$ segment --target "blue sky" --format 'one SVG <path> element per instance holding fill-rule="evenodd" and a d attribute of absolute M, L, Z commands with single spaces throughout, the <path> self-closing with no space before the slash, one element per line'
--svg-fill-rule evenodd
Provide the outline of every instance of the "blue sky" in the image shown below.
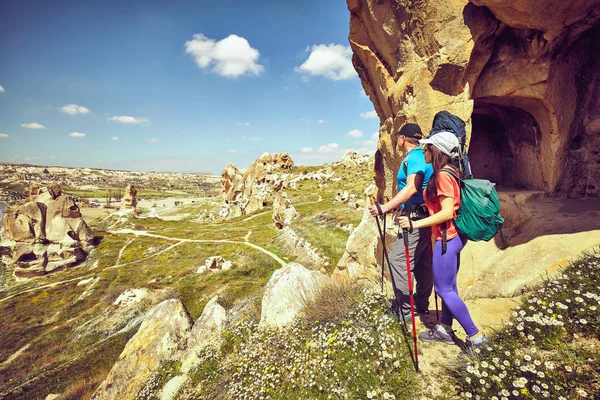
<path fill-rule="evenodd" d="M 345 1 L 224 0 L 214 1 L 22 1 L 2 2 L 0 20 L 0 162 L 91 167 L 148 171 L 220 172 L 230 162 L 243 169 L 264 152 L 289 152 L 297 165 L 313 165 L 338 160 L 348 149 L 374 153 L 379 122 L 352 66 L 348 40 L 349 16 Z"/>

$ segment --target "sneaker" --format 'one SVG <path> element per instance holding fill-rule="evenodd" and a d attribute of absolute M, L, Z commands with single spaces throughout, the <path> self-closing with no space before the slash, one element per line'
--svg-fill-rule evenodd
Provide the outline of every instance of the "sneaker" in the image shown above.
<path fill-rule="evenodd" d="M 427 342 L 442 342 L 447 344 L 454 345 L 455 343 L 453 338 L 454 334 L 452 333 L 447 333 L 445 329 L 439 324 L 436 324 L 435 327 L 425 332 L 421 332 L 419 335 L 420 339 Z"/>
<path fill-rule="evenodd" d="M 491 343 L 484 334 L 479 338 L 473 339 L 467 336 L 465 340 L 466 349 L 464 350 L 468 353 L 476 352 L 477 353 L 482 349 L 487 348 Z"/>

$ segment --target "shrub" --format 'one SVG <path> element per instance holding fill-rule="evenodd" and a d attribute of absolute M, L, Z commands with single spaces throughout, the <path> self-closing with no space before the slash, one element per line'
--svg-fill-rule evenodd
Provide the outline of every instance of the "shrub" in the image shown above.
<path fill-rule="evenodd" d="M 600 321 L 597 316 L 600 305 L 600 253 L 585 254 L 552 279 L 548 279 L 535 291 L 523 299 L 521 305 L 514 312 L 510 321 L 505 322 L 505 328 L 494 335 L 491 346 L 468 357 L 463 365 L 454 368 L 454 382 L 462 398 L 488 399 L 574 399 L 595 398 L 600 391 Z"/>

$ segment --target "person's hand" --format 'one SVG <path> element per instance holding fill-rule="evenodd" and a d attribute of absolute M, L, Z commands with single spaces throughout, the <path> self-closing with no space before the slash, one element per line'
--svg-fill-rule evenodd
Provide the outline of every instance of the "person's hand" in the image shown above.
<path fill-rule="evenodd" d="M 410 229 L 411 227 L 411 225 L 408 217 L 404 216 L 398 216 L 397 219 L 397 221 L 399 225 L 402 229 Z"/>
<path fill-rule="evenodd" d="M 378 216 L 379 214 L 378 210 L 376 205 L 371 205 L 367 207 L 369 211 L 372 216 Z"/>

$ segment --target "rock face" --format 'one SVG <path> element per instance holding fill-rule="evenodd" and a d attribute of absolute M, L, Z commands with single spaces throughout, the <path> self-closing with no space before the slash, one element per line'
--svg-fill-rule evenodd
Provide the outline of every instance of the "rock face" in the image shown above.
<path fill-rule="evenodd" d="M 128 342 L 118 360 L 112 368 L 107 377 L 93 395 L 92 399 L 123 399 L 134 398 L 152 372 L 159 366 L 162 361 L 179 359 L 187 344 L 187 340 L 192 326 L 192 321 L 182 303 L 174 298 L 162 302 L 149 311 L 138 331 Z"/>
<path fill-rule="evenodd" d="M 222 330 L 227 326 L 228 320 L 228 315 L 224 307 L 219 303 L 221 299 L 217 296 L 215 296 L 207 303 L 201 315 L 193 326 L 188 343 L 188 349 L 193 350 L 203 347 L 209 344 L 220 341 Z"/>
<path fill-rule="evenodd" d="M 315 296 L 326 282 L 327 278 L 323 273 L 316 271 L 311 271 L 299 264 L 295 263 L 290 263 L 275 271 L 266 286 L 262 302 L 262 308 L 260 325 L 268 325 L 283 326 L 293 321 L 298 315 L 307 300 Z"/>
<path fill-rule="evenodd" d="M 247 214 L 265 207 L 268 201 L 272 201 L 273 193 L 277 192 L 287 186 L 288 173 L 282 172 L 293 168 L 293 161 L 287 153 L 270 155 L 269 153 L 265 153 L 250 165 L 243 175 L 233 164 L 229 164 L 222 172 L 223 191 L 221 195 L 225 201 L 227 210 L 222 212 L 225 217 L 234 217 Z"/>
<path fill-rule="evenodd" d="M 230 269 L 232 265 L 232 261 L 226 261 L 223 257 L 219 256 L 211 256 L 205 260 L 205 264 L 199 267 L 196 273 L 201 273 L 199 274 L 210 272 L 217 272 Z"/>
<path fill-rule="evenodd" d="M 126 186 L 125 193 L 121 200 L 121 204 L 120 209 L 122 211 L 136 212 L 137 200 L 137 191 L 134 185 L 130 184 Z"/>
<path fill-rule="evenodd" d="M 4 236 L 0 246 L 5 248 L 10 257 L 6 255 L 4 262 L 8 264 L 14 264 L 14 274 L 18 277 L 30 277 L 44 274 L 69 267 L 85 259 L 87 253 L 91 251 L 94 245 L 94 237 L 92 232 L 84 221 L 78 208 L 71 196 L 63 194 L 59 185 L 55 184 L 45 187 L 33 187 L 30 193 L 30 198 L 27 202 L 6 208 L 6 214 L 4 220 Z"/>
<path fill-rule="evenodd" d="M 391 197 L 395 189 L 394 174 L 400 155 L 395 154 L 392 134 L 406 122 L 418 122 L 424 131 L 430 129 L 435 112 L 445 109 L 463 118 L 469 125 L 471 163 L 476 176 L 497 182 L 500 186 L 566 193 L 572 196 L 598 195 L 600 189 L 592 177 L 600 176 L 600 61 L 600 0 L 575 0 L 567 3 L 550 0 L 465 0 L 404 2 L 365 0 L 346 0 L 351 14 L 349 39 L 353 52 L 353 63 L 382 123 L 375 165 L 380 198 L 385 194 Z"/>
<path fill-rule="evenodd" d="M 292 221 L 298 214 L 288 198 L 286 193 L 284 192 L 279 195 L 276 195 L 273 204 L 273 211 L 272 218 L 275 224 L 278 229 L 282 229 L 290 224 Z"/>

